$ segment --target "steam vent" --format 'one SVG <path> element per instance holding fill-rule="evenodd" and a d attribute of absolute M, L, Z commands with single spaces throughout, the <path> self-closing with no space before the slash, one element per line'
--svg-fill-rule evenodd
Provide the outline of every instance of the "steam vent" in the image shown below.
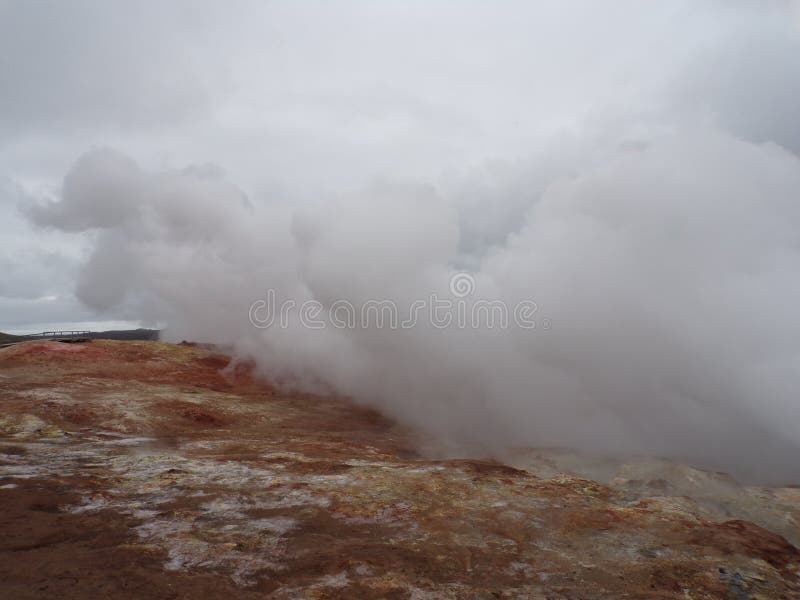
<path fill-rule="evenodd" d="M 0 0 L 0 600 L 800 600 L 800 0 Z"/>

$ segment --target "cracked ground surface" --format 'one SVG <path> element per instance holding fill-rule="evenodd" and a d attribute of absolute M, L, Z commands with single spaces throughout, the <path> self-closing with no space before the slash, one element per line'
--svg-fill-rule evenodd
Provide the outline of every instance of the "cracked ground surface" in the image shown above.
<path fill-rule="evenodd" d="M 557 452 L 522 450 L 502 464 L 491 460 L 432 460 L 416 453 L 415 435 L 376 413 L 343 400 L 283 392 L 249 376 L 248 369 L 207 348 L 152 342 L 95 341 L 84 344 L 29 342 L 0 350 L 0 593 L 2 598 L 476 598 L 799 598 L 800 489 L 743 487 L 722 475 L 657 461 L 618 465 L 603 484 L 564 466 Z"/>

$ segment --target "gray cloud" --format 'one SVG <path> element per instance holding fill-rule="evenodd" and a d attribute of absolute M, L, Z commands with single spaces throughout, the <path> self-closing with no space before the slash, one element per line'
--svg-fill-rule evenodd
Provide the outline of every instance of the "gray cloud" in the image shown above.
<path fill-rule="evenodd" d="M 773 141 L 800 155 L 800 123 L 793 117 L 800 102 L 800 39 L 796 24 L 784 19 L 773 24 L 765 24 L 756 20 L 755 24 L 743 25 L 738 33 L 725 38 L 717 44 L 698 53 L 676 84 L 677 103 L 681 110 L 715 120 L 721 126 L 751 141 L 760 142 Z"/>
<path fill-rule="evenodd" d="M 122 224 L 137 209 L 136 200 L 141 191 L 141 175 L 135 161 L 110 149 L 99 149 L 81 160 L 64 180 L 60 201 L 48 200 L 22 207 L 33 222 L 41 226 L 52 226 L 67 231 L 81 231 L 89 229 L 110 227 Z"/>
<path fill-rule="evenodd" d="M 3 2 L 0 6 L 0 53 L 4 58 L 0 67 L 0 128 L 22 134 L 31 130 L 32 125 L 41 131 L 58 132 L 79 131 L 84 128 L 109 127 L 114 129 L 159 127 L 185 119 L 205 109 L 209 100 L 210 82 L 206 79 L 214 64 L 194 62 L 191 47 L 199 41 L 186 39 L 192 20 L 183 18 L 190 8 L 189 4 L 125 6 L 118 2 L 98 3 L 80 0 L 68 5 L 60 2 Z"/>

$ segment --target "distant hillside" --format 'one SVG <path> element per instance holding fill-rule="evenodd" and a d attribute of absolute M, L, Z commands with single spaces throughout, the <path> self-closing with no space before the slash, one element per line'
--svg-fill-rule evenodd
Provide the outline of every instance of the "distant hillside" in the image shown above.
<path fill-rule="evenodd" d="M 0 344 L 13 342 L 21 339 L 21 336 L 14 335 L 0 332 Z"/>
<path fill-rule="evenodd" d="M 159 338 L 159 330 L 139 328 L 134 330 L 114 330 L 99 332 L 92 332 L 85 337 L 92 339 L 129 340 L 146 340 L 157 341 Z"/>

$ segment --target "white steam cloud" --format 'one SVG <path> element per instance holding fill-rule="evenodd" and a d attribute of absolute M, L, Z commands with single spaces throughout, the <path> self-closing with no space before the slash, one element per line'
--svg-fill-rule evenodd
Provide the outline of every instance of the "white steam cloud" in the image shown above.
<path fill-rule="evenodd" d="M 80 300 L 101 312 L 123 304 L 143 318 L 168 323 L 168 336 L 233 344 L 239 356 L 254 358 L 264 376 L 346 394 L 448 441 L 499 453 L 513 446 L 564 446 L 623 453 L 638 452 L 678 457 L 765 479 L 798 479 L 800 439 L 800 318 L 800 201 L 800 138 L 794 113 L 799 104 L 797 32 L 788 28 L 765 45 L 746 35 L 736 50 L 747 49 L 744 73 L 759 74 L 757 91 L 747 101 L 730 92 L 746 87 L 731 70 L 718 69 L 722 54 L 716 47 L 664 89 L 657 109 L 645 114 L 613 108 L 586 121 L 584 131 L 547 138 L 519 160 L 452 172 L 430 183 L 393 175 L 359 189 L 300 206 L 275 199 L 250 198 L 213 165 L 152 173 L 115 149 L 96 148 L 79 159 L 65 179 L 60 200 L 29 207 L 28 214 L 39 225 L 89 233 L 94 245 L 77 285 Z M 465 269 L 476 279 L 476 297 L 515 303 L 529 298 L 552 324 L 551 328 L 436 328 L 425 322 L 400 331 L 377 327 L 308 329 L 293 315 L 287 327 L 257 328 L 248 319 L 249 306 L 272 288 L 283 299 L 317 300 L 326 308 L 343 299 L 358 307 L 368 300 L 392 300 L 405 307 L 434 293 L 447 298 L 451 275 Z"/>

